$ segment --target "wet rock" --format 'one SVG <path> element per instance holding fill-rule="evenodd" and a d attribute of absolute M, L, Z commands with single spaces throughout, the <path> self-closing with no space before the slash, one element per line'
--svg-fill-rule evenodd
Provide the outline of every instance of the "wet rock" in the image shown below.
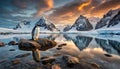
<path fill-rule="evenodd" d="M 65 43 L 58 45 L 58 47 L 62 47 L 68 45 Z"/>
<path fill-rule="evenodd" d="M 60 47 L 55 49 L 60 50 L 63 48 Z"/>
<path fill-rule="evenodd" d="M 15 41 L 11 41 L 7 44 L 10 45 L 17 45 L 17 43 Z"/>
<path fill-rule="evenodd" d="M 14 57 L 16 58 L 21 58 L 29 56 L 31 53 L 25 53 L 27 54 L 21 54 Z"/>
<path fill-rule="evenodd" d="M 5 46 L 4 42 L 0 42 L 0 47 Z"/>
<path fill-rule="evenodd" d="M 63 56 L 62 60 L 63 59 L 64 60 L 68 67 L 73 67 L 75 65 L 80 63 L 78 58 L 77 57 L 69 56 Z"/>
<path fill-rule="evenodd" d="M 89 63 L 95 68 L 100 68 L 100 67 L 97 63 L 93 62 Z"/>
<path fill-rule="evenodd" d="M 29 50 L 27 51 L 32 50 L 38 49 L 43 51 L 47 50 L 56 46 L 57 44 L 55 41 L 41 38 L 39 38 L 39 39 L 34 41 L 32 40 L 21 40 L 19 43 L 19 49 L 24 50 Z"/>
<path fill-rule="evenodd" d="M 0 59 L 0 63 L 3 63 L 7 61 L 7 59 L 2 59 L 1 61 Z"/>
<path fill-rule="evenodd" d="M 20 40 L 19 44 L 18 45 L 20 50 L 32 51 L 33 50 L 42 48 L 41 47 L 41 45 L 35 41 L 29 40 Z"/>
<path fill-rule="evenodd" d="M 12 60 L 12 64 L 15 65 L 20 63 L 20 60 L 18 59 L 14 59 L 16 60 Z"/>
<path fill-rule="evenodd" d="M 41 46 L 41 49 L 40 50 L 44 51 L 54 47 L 58 44 L 55 42 L 55 41 L 42 38 L 40 38 L 37 40 L 37 44 L 38 42 Z"/>
<path fill-rule="evenodd" d="M 103 54 L 107 57 L 112 57 L 112 55 L 108 54 Z"/>
<path fill-rule="evenodd" d="M 41 50 L 37 49 L 33 51 L 32 52 L 33 59 L 37 62 L 40 62 L 40 58 L 41 56 L 40 51 Z"/>
<path fill-rule="evenodd" d="M 52 56 L 60 56 L 62 54 L 60 53 L 56 53 Z"/>
<path fill-rule="evenodd" d="M 15 51 L 15 49 L 11 49 L 8 51 Z"/>
<path fill-rule="evenodd" d="M 41 59 L 45 59 L 51 57 L 49 56 L 43 56 L 45 57 L 41 57 Z"/>
<path fill-rule="evenodd" d="M 52 65 L 52 69 L 61 69 L 60 65 L 57 64 L 53 64 L 55 65 Z"/>
<path fill-rule="evenodd" d="M 53 57 L 47 57 L 49 58 L 42 59 L 42 64 L 46 64 L 44 65 L 48 64 L 52 64 L 55 60 L 55 58 Z"/>

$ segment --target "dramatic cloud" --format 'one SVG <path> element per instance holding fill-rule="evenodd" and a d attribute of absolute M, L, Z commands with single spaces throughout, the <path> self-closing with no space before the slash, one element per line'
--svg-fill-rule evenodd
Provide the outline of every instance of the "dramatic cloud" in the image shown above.
<path fill-rule="evenodd" d="M 76 18 L 80 16 L 78 15 L 83 15 L 89 18 L 90 17 L 95 17 L 93 16 L 98 17 L 102 17 L 104 13 L 105 14 L 107 12 L 109 11 L 107 10 L 120 8 L 120 1 L 118 0 L 74 0 L 74 1 L 64 5 L 60 7 L 54 9 L 52 15 L 51 13 L 49 18 L 53 21 L 59 23 L 71 23 L 75 22 Z"/>
<path fill-rule="evenodd" d="M 94 16 L 98 17 L 102 17 L 103 15 L 104 14 L 111 9 L 115 9 L 120 8 L 120 0 L 0 0 L 0 24 L 5 24 L 5 22 L 8 23 L 17 23 L 23 20 L 31 20 L 35 18 L 38 18 L 43 15 L 53 22 L 59 24 L 63 23 L 64 24 L 73 24 L 77 18 L 81 15 L 83 15 L 87 17 L 94 17 Z"/>
<path fill-rule="evenodd" d="M 1 18 L 0 22 L 1 24 L 5 24 L 5 22 L 14 23 L 18 23 L 19 21 L 26 20 L 30 20 L 36 17 L 37 16 L 38 17 L 43 14 L 47 11 L 51 10 L 52 9 L 54 4 L 52 3 L 54 3 L 53 0 L 0 0 L 0 20 Z"/>
<path fill-rule="evenodd" d="M 120 0 L 111 0 L 104 2 L 101 4 L 95 7 L 96 8 L 92 10 L 91 14 L 100 15 L 102 15 L 109 11 L 109 10 L 114 9 L 120 8 Z"/>

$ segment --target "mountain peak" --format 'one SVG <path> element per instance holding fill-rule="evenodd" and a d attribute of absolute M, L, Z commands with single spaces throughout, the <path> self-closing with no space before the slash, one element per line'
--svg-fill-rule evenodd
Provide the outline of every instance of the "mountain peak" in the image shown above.
<path fill-rule="evenodd" d="M 80 15 L 73 25 L 72 26 L 68 26 L 64 28 L 64 31 L 71 31 L 69 30 L 74 31 L 86 31 L 94 29 L 93 28 L 93 26 L 92 26 L 87 18 L 81 15 Z"/>
<path fill-rule="evenodd" d="M 120 7 L 119 9 L 113 10 L 111 10 L 103 16 L 103 17 L 96 25 L 95 29 L 103 28 L 107 28 L 112 27 L 116 25 L 120 22 L 120 12 L 119 14 L 120 10 Z"/>

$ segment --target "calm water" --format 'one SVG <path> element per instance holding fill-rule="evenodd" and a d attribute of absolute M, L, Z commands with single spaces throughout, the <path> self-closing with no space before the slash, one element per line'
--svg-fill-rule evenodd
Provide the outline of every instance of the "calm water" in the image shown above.
<path fill-rule="evenodd" d="M 83 57 L 87 56 L 88 57 L 100 58 L 102 56 L 99 56 L 99 55 L 107 53 L 111 54 L 115 56 L 115 58 L 120 58 L 119 55 L 120 57 L 120 36 L 113 35 L 115 36 L 107 35 L 101 35 L 87 36 L 76 34 L 42 34 L 41 33 L 40 38 L 46 38 L 51 40 L 55 40 L 58 44 L 58 45 L 64 43 L 65 43 L 68 45 L 61 48 L 63 49 L 59 50 L 56 50 L 57 46 L 53 48 L 49 49 L 45 51 L 41 51 L 40 54 L 41 52 L 41 57 L 55 55 L 53 54 L 59 53 L 72 55 L 80 58 Z M 32 52 L 30 51 L 20 50 L 17 45 L 13 46 L 9 46 L 7 45 L 3 47 L 0 47 L 0 61 L 4 60 L 8 60 L 6 61 L 8 62 L 0 63 L 0 67 L 3 67 L 3 65 L 9 66 L 10 65 L 6 63 L 8 63 L 12 60 L 15 59 L 16 56 L 21 54 L 30 53 L 31 55 L 21 58 L 20 59 L 25 62 L 34 62 L 32 55 Z M 30 39 L 31 37 L 31 35 L 27 34 L 23 35 L 25 34 L 19 34 L 21 35 L 16 34 L 18 35 L 0 35 L 0 41 L 4 42 L 5 43 L 9 43 L 10 41 L 14 41 L 18 42 L 19 40 L 23 38 L 26 39 Z M 15 49 L 15 51 L 10 51 L 10 49 Z M 95 56 L 96 55 L 98 56 Z"/>

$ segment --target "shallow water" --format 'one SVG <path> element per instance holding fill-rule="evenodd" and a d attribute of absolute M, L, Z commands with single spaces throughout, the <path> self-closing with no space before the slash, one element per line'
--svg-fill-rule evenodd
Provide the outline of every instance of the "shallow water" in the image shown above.
<path fill-rule="evenodd" d="M 98 63 L 98 64 L 103 66 L 107 68 L 108 69 L 118 69 L 120 66 L 120 36 L 114 35 L 97 35 L 91 36 L 93 35 L 87 36 L 76 34 L 40 34 L 40 38 L 46 38 L 51 40 L 55 40 L 57 43 L 57 45 L 56 47 L 49 49 L 45 51 L 40 51 L 41 55 L 40 55 L 41 57 L 55 55 L 53 54 L 59 53 L 67 55 L 71 55 L 79 58 L 82 59 L 82 58 L 89 62 L 90 61 Z M 0 66 L 2 69 L 6 69 L 10 67 L 8 66 L 11 66 L 10 61 L 14 60 L 16 56 L 22 54 L 29 53 L 31 54 L 25 57 L 17 58 L 21 60 L 23 64 L 26 63 L 31 63 L 29 62 L 35 63 L 34 59 L 33 61 L 32 52 L 30 51 L 20 50 L 17 45 L 13 46 L 5 45 L 7 46 L 1 47 L 0 48 Z M 31 35 L 29 34 L 17 34 L 15 35 L 0 35 L 0 41 L 5 43 L 9 43 L 10 41 L 14 41 L 19 42 L 19 40 L 24 38 L 25 39 L 30 39 L 31 37 Z M 55 49 L 58 48 L 58 44 L 59 45 L 63 43 L 66 43 L 67 45 L 62 47 L 62 49 L 60 50 Z M 107 53 L 112 55 L 112 58 L 110 58 L 104 55 Z M 10 51 L 10 49 L 15 49 L 15 51 Z M 16 68 L 19 69 L 20 69 L 20 67 Z"/>

